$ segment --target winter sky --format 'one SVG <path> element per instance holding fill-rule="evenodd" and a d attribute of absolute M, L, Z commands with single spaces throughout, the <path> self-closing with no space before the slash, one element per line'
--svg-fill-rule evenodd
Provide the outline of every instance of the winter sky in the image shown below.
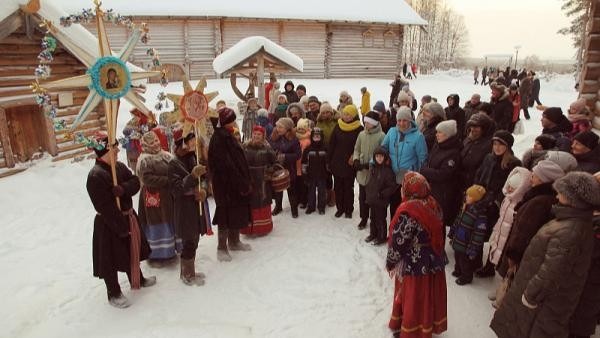
<path fill-rule="evenodd" d="M 486 54 L 510 54 L 515 52 L 515 46 L 520 45 L 519 58 L 529 55 L 535 54 L 544 59 L 571 59 L 576 52 L 572 46 L 571 38 L 557 34 L 558 30 L 569 25 L 570 20 L 561 9 L 564 0 L 446 0 L 455 10 L 463 15 L 469 32 L 470 48 L 469 55 L 473 57 L 482 57 Z"/>

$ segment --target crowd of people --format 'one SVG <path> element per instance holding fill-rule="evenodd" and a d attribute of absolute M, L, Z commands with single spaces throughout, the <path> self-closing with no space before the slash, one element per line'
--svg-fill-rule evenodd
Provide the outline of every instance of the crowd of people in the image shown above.
<path fill-rule="evenodd" d="M 561 108 L 541 106 L 543 132 L 520 160 L 513 152 L 515 122 L 528 110 L 521 104 L 537 97 L 518 97 L 534 72 L 530 72 L 518 83 L 506 83 L 498 76 L 490 83 L 491 99 L 486 103 L 475 93 L 462 108 L 458 94 L 449 94 L 444 107 L 428 94 L 422 97 L 419 104 L 407 81 L 399 73 L 391 84 L 390 105 L 378 100 L 371 108 L 368 88 L 362 88 L 361 107 L 356 107 L 347 91 L 340 92 L 338 105 L 321 101 L 304 86 L 287 81 L 282 90 L 274 76 L 265 91 L 269 99 L 263 108 L 254 97 L 247 101 L 240 134 L 234 110 L 218 102 L 218 117 L 211 117 L 212 135 L 206 140 L 185 129 L 174 129 L 170 148 L 161 127 L 149 128 L 140 139 L 141 155 L 135 162 L 135 175 L 122 163 L 117 162 L 117 185 L 112 184 L 110 165 L 119 149 L 97 134 L 96 163 L 88 179 L 88 190 L 97 213 L 94 230 L 94 275 L 105 280 L 110 304 L 123 308 L 130 304 L 115 283 L 117 271 L 127 272 L 133 287 L 153 286 L 157 279 L 141 275 L 138 262 L 147 258 L 158 266 L 180 255 L 181 279 L 187 285 L 202 285 L 206 277 L 194 268 L 199 236 L 212 233 L 211 224 L 218 226 L 217 260 L 231 261 L 230 250 L 249 251 L 251 246 L 240 241 L 240 235 L 265 236 L 273 230 L 273 217 L 282 213 L 285 189 L 293 219 L 302 213 L 324 215 L 330 207 L 337 218 L 353 219 L 355 204 L 355 180 L 358 184 L 358 230 L 370 227 L 365 242 L 388 246 L 386 268 L 395 284 L 392 313 L 389 326 L 396 337 L 429 337 L 447 330 L 445 266 L 449 263 L 444 245 L 448 239 L 456 261 L 452 273 L 458 285 L 470 284 L 474 277 L 485 278 L 501 275 L 502 283 L 489 294 L 497 310 L 490 326 L 499 337 L 590 337 L 600 314 L 600 171 L 600 141 L 584 118 L 591 115 L 583 99 L 572 103 L 566 116 Z M 288 172 L 290 184 L 275 190 L 272 180 L 281 168 Z M 140 191 L 138 215 L 134 212 L 131 197 Z M 212 195 L 216 209 L 210 211 L 207 198 Z M 483 252 L 486 241 L 491 249 Z"/>

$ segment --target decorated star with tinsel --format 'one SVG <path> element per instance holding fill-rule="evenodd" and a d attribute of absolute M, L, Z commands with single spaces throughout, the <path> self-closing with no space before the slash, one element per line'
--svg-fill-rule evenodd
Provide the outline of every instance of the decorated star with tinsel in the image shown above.
<path fill-rule="evenodd" d="M 111 49 L 104 23 L 105 12 L 101 9 L 101 4 L 100 0 L 94 0 L 96 14 L 95 18 L 97 27 L 99 51 L 96 55 L 92 55 L 80 47 L 71 39 L 59 30 L 47 27 L 53 34 L 60 37 L 61 42 L 88 67 L 87 74 L 41 84 L 42 90 L 73 88 L 87 86 L 90 91 L 70 129 L 71 132 L 75 130 L 97 106 L 103 99 L 107 119 L 109 139 L 113 143 L 115 138 L 119 99 L 124 98 L 146 115 L 150 115 L 150 111 L 136 95 L 131 85 L 132 81 L 143 79 L 160 75 L 158 71 L 130 71 L 125 64 L 143 33 L 148 31 L 144 23 L 140 29 L 134 29 L 132 34 L 122 49 L 114 55 Z"/>
<path fill-rule="evenodd" d="M 171 122 L 183 122 L 183 134 L 186 135 L 193 130 L 203 136 L 207 136 L 206 127 L 206 122 L 209 116 L 216 116 L 216 112 L 209 107 L 209 103 L 219 94 L 218 91 L 204 93 L 207 85 L 206 77 L 202 77 L 194 90 L 187 78 L 183 79 L 184 95 L 174 94 L 167 94 L 167 98 L 175 104 L 175 110 L 171 118 L 176 120 Z"/>

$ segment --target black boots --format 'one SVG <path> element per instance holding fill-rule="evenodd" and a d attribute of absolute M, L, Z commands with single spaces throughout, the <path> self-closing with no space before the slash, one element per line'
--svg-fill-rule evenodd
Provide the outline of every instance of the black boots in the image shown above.
<path fill-rule="evenodd" d="M 358 225 L 358 229 L 361 230 L 365 229 L 367 224 L 367 219 L 361 219 L 360 223 Z"/>

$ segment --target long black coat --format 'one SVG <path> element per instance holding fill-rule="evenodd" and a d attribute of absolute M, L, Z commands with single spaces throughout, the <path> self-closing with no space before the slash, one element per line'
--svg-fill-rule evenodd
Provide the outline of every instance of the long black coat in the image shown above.
<path fill-rule="evenodd" d="M 125 194 L 120 197 L 121 211 L 117 206 L 115 198 L 112 192 L 113 185 L 110 165 L 97 159 L 94 167 L 89 171 L 86 187 L 93 206 L 97 213 L 94 220 L 93 242 L 92 246 L 93 258 L 93 275 L 100 278 L 105 278 L 115 271 L 130 272 L 130 225 L 128 216 L 123 214 L 121 210 L 125 211 L 133 209 L 132 197 L 140 190 L 140 183 L 138 177 L 133 175 L 126 165 L 120 162 L 116 162 L 116 173 L 118 185 L 124 188 Z M 141 240 L 140 260 L 145 260 L 150 255 L 150 248 L 143 232 L 140 228 Z"/>
<path fill-rule="evenodd" d="M 249 197 L 251 193 L 251 183 L 249 169 L 244 152 L 240 145 L 230 132 L 223 128 L 217 128 L 211 139 L 208 152 L 208 165 L 212 179 L 213 191 L 216 207 L 213 223 L 228 229 L 240 229 L 248 226 L 251 219 L 251 215 Z"/>
<path fill-rule="evenodd" d="M 496 124 L 496 130 L 509 130 L 510 125 L 512 121 L 513 111 L 513 106 L 512 102 L 508 99 L 508 91 L 499 98 L 501 99 L 491 102 L 493 108 L 492 117 Z"/>
<path fill-rule="evenodd" d="M 460 189 L 464 192 L 468 187 L 472 186 L 475 175 L 482 163 L 484 158 L 492 151 L 492 139 L 494 131 L 493 121 L 487 120 L 488 124 L 482 127 L 483 131 L 483 135 L 477 140 L 473 140 L 467 137 L 463 142 L 463 147 L 461 153 L 461 158 L 459 174 L 461 185 Z"/>
<path fill-rule="evenodd" d="M 334 129 L 331 137 L 328 156 L 330 169 L 334 176 L 345 177 L 354 177 L 355 172 L 352 166 L 347 163 L 352 156 L 354 151 L 354 147 L 359 134 L 364 129 L 362 126 L 351 131 L 342 131 L 338 124 Z"/>
<path fill-rule="evenodd" d="M 173 217 L 176 234 L 183 240 L 198 241 L 199 236 L 207 233 L 208 223 L 205 216 L 209 212 L 205 207 L 202 218 L 199 212 L 199 204 L 195 199 L 194 191 L 198 188 L 199 180 L 190 173 L 196 164 L 196 158 L 194 153 L 190 153 L 183 157 L 176 157 L 169 162 L 168 171 L 168 176 L 170 188 L 173 195 L 174 203 Z"/>
<path fill-rule="evenodd" d="M 458 94 L 453 94 L 448 96 L 447 101 L 450 97 L 454 99 L 453 105 L 445 108 L 446 118 L 448 120 L 455 120 L 457 123 L 457 134 L 461 140 L 463 137 L 466 124 L 466 115 L 465 111 L 460 106 L 460 98 Z"/>
<path fill-rule="evenodd" d="M 250 204 L 251 208 L 260 208 L 271 204 L 272 196 L 272 190 L 270 186 L 270 182 L 265 180 L 265 171 L 276 163 L 276 157 L 274 152 L 270 146 L 266 143 L 258 145 L 253 143 L 246 143 L 243 147 L 246 158 L 248 163 L 252 188 L 252 193 L 250 199 Z"/>
<path fill-rule="evenodd" d="M 427 161 L 420 171 L 421 173 L 430 183 L 433 197 L 438 201 L 443 211 L 444 224 L 448 226 L 452 225 L 459 209 L 462 194 L 459 187 L 458 173 L 460 166 L 462 144 L 456 135 L 441 143 L 436 143 L 429 155 Z"/>
<path fill-rule="evenodd" d="M 436 143 L 436 135 L 437 131 L 436 128 L 439 123 L 443 121 L 442 117 L 436 115 L 432 117 L 430 121 L 426 122 L 426 126 L 424 130 L 423 129 L 423 133 L 427 146 L 428 152 L 430 152 L 433 148 L 433 147 Z"/>

